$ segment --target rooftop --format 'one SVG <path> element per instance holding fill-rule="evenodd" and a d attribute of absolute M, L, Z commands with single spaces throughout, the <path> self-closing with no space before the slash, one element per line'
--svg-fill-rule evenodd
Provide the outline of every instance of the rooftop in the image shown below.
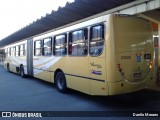
<path fill-rule="evenodd" d="M 41 19 L 38 19 L 30 24 L 10 35 L 0 41 L 0 47 L 4 46 L 11 43 L 21 40 L 32 37 L 33 36 L 47 31 L 73 22 L 89 17 L 105 11 L 121 6 L 131 2 L 135 1 L 137 0 L 75 0 L 75 2 L 71 3 L 66 3 L 65 7 L 59 7 L 59 9 L 57 11 L 53 11 L 49 14 L 45 14 L 47 15 L 45 17 L 41 17 Z"/>

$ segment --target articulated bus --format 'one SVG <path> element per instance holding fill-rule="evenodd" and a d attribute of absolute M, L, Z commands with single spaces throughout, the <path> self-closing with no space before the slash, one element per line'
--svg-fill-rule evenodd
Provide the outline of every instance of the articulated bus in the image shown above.
<path fill-rule="evenodd" d="M 4 66 L 8 71 L 20 74 L 21 77 L 25 77 L 27 75 L 47 81 L 55 84 L 58 91 L 62 92 L 66 92 L 67 88 L 69 88 L 91 95 L 100 95 L 104 96 L 109 95 L 114 95 L 128 93 L 144 89 L 153 85 L 155 81 L 154 76 L 155 72 L 154 71 L 154 49 L 152 32 L 152 28 L 150 22 L 142 18 L 134 16 L 114 14 L 110 14 L 85 20 L 71 24 L 60 27 L 49 31 L 15 43 L 8 45 L 4 47 L 6 55 Z"/>

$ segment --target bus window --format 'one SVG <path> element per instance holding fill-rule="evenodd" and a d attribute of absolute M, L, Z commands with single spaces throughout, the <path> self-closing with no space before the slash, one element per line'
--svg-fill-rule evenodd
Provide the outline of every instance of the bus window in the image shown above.
<path fill-rule="evenodd" d="M 24 44 L 23 44 L 21 45 L 20 46 L 20 56 L 24 56 Z"/>
<path fill-rule="evenodd" d="M 69 45 L 69 55 L 78 56 L 84 56 L 88 54 L 88 49 L 87 34 L 87 29 L 83 29 L 85 30 L 81 30 L 75 31 L 70 34 Z"/>
<path fill-rule="evenodd" d="M 14 47 L 16 48 L 15 55 L 15 56 L 19 56 L 19 46 Z"/>
<path fill-rule="evenodd" d="M 5 56 L 8 56 L 8 48 L 6 48 L 5 51 Z"/>
<path fill-rule="evenodd" d="M 15 47 L 12 47 L 11 50 L 11 56 L 15 56 Z"/>
<path fill-rule="evenodd" d="M 90 32 L 91 33 L 90 38 L 90 55 L 93 56 L 98 56 L 102 54 L 104 43 L 104 26 L 102 25 L 99 25 L 91 27 Z"/>
<path fill-rule="evenodd" d="M 24 47 L 24 56 L 28 55 L 27 54 L 27 44 L 25 42 Z"/>
<path fill-rule="evenodd" d="M 66 35 L 64 34 L 65 35 L 60 35 L 55 37 L 54 46 L 55 44 L 54 48 L 55 46 L 54 50 L 54 54 L 58 56 L 62 55 L 66 55 L 67 51 L 65 50 L 67 49 L 66 42 Z"/>
<path fill-rule="evenodd" d="M 43 48 L 43 55 L 46 56 L 50 56 L 51 54 L 52 47 L 51 49 L 52 42 L 50 41 L 52 41 L 51 38 L 47 38 L 43 40 L 43 44 L 44 42 L 43 46 L 44 50 Z"/>
<path fill-rule="evenodd" d="M 13 56 L 13 48 L 11 46 L 10 51 L 10 55 Z"/>
<path fill-rule="evenodd" d="M 40 40 L 36 41 L 34 43 L 34 55 L 37 56 L 41 56 L 42 54 L 42 41 Z"/>
<path fill-rule="evenodd" d="M 12 55 L 11 54 L 11 48 L 8 48 L 8 56 Z"/>

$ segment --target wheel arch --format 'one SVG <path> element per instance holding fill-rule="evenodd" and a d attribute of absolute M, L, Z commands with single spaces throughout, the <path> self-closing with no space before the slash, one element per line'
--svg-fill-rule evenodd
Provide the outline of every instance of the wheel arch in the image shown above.
<path fill-rule="evenodd" d="M 58 91 L 62 93 L 67 93 L 67 87 L 68 89 L 67 84 L 66 77 L 64 73 L 61 69 L 57 69 L 55 72 L 54 77 L 54 82 Z"/>

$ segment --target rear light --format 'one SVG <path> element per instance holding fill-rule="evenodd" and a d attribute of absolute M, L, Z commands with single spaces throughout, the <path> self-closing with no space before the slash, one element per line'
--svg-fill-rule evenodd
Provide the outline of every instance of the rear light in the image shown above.
<path fill-rule="evenodd" d="M 150 67 L 149 65 L 150 69 L 152 69 L 153 65 L 153 61 L 150 61 Z"/>
<path fill-rule="evenodd" d="M 117 64 L 118 70 L 120 68 L 120 64 Z"/>
<path fill-rule="evenodd" d="M 117 64 L 117 67 L 122 77 L 124 77 L 124 73 L 122 69 L 120 64 Z"/>

